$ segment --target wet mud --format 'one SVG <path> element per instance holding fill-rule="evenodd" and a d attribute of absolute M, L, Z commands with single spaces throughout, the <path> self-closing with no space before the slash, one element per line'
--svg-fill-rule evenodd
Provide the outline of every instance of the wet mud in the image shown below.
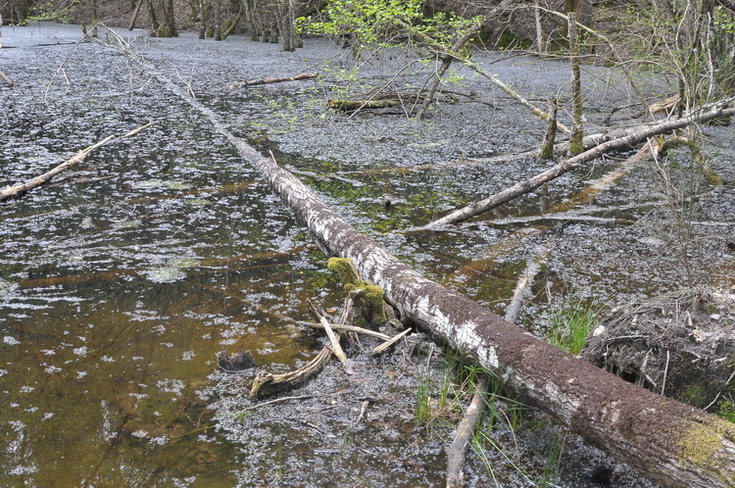
<path fill-rule="evenodd" d="M 329 279 L 325 257 L 251 169 L 205 121 L 115 47 L 81 40 L 80 27 L 43 23 L 3 30 L 0 68 L 17 86 L 0 86 L 0 186 L 15 184 L 41 173 L 108 135 L 124 133 L 152 119 L 154 126 L 135 137 L 102 148 L 45 187 L 0 206 L 0 398 L 6 407 L 0 415 L 0 485 L 22 486 L 441 486 L 451 422 L 417 423 L 418 397 L 440 400 L 451 357 L 419 336 L 373 358 L 354 346 L 356 372 L 350 376 L 332 361 L 314 381 L 283 395 L 297 398 L 259 407 L 248 400 L 241 376 L 217 370 L 216 353 L 249 350 L 258 364 L 278 374 L 303 365 L 319 351 L 323 338 L 293 323 L 309 319 L 307 297 L 326 309 L 340 306 L 343 289 Z M 549 255 L 518 323 L 543 336 L 550 312 L 573 298 L 610 308 L 702 283 L 728 290 L 735 282 L 735 254 L 727 247 L 735 232 L 735 159 L 733 127 L 703 126 L 709 161 L 723 184 L 710 186 L 683 157 L 674 165 L 641 164 L 610 188 L 561 217 L 545 213 L 617 166 L 611 157 L 557 179 L 546 188 L 446 233 L 401 232 L 547 168 L 550 162 L 524 158 L 497 158 L 537 147 L 546 127 L 480 78 L 458 68 L 452 89 L 474 95 L 435 106 L 426 120 L 418 121 L 398 112 L 333 113 L 325 101 L 338 95 L 358 95 L 378 85 L 420 86 L 433 68 L 418 63 L 391 82 L 392 73 L 408 61 L 397 53 L 367 61 L 353 77 L 348 53 L 321 39 L 311 39 L 296 54 L 234 36 L 225 42 L 199 41 L 192 32 L 175 39 L 136 38 L 131 47 L 221 116 L 229 129 L 298 175 L 347 220 L 422 272 L 502 314 L 526 262 L 547 247 Z M 514 403 L 500 393 L 492 400 L 499 415 L 484 428 L 483 448 L 470 456 L 469 486 L 575 486 L 650 486 L 607 456 L 562 432 L 549 420 L 529 410 L 516 418 Z M 484 53 L 479 60 L 539 105 L 568 86 L 568 68 L 563 61 Z M 631 92 L 614 69 L 585 67 L 588 132 L 633 120 L 641 114 L 612 108 L 630 105 Z M 230 89 L 231 82 L 317 71 L 318 79 Z M 647 92 L 668 92 L 667 81 L 652 77 L 640 81 Z M 685 195 L 682 199 L 665 181 L 674 181 Z M 561 450 L 561 464 L 548 462 Z M 144 34 L 120 32 L 129 39 Z"/>

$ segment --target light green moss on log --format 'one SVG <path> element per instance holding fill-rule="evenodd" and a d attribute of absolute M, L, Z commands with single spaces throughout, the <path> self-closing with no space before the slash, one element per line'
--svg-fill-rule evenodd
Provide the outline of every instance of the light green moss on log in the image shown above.
<path fill-rule="evenodd" d="M 387 320 L 384 308 L 384 291 L 380 286 L 372 284 L 360 279 L 358 272 L 352 260 L 343 258 L 333 258 L 328 259 L 327 266 L 329 270 L 339 275 L 339 279 L 343 283 L 345 288 L 353 298 L 354 303 L 357 309 L 359 309 L 366 322 L 373 324 L 383 323 Z"/>
<path fill-rule="evenodd" d="M 682 433 L 679 440 L 679 452 L 683 464 L 694 465 L 694 469 L 713 468 L 718 471 L 724 467 L 719 465 L 721 458 L 715 455 L 723 451 L 723 440 L 735 441 L 735 424 L 722 420 L 709 418 L 703 423 L 692 423 L 689 428 Z"/>
<path fill-rule="evenodd" d="M 339 280 L 346 285 L 361 285 L 362 281 L 360 279 L 355 266 L 351 259 L 331 257 L 328 261 L 327 266 L 329 270 L 338 274 L 339 276 Z"/>
<path fill-rule="evenodd" d="M 354 294 L 354 301 L 358 308 L 362 310 L 364 317 L 372 324 L 380 324 L 387 320 L 384 308 L 384 290 L 379 286 L 365 283 L 361 285 L 344 285 L 347 290 Z"/>

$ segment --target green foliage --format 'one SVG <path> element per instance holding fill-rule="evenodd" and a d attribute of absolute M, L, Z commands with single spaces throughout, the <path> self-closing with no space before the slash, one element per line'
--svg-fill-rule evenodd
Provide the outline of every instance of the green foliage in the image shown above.
<path fill-rule="evenodd" d="M 692 384 L 685 389 L 683 393 L 683 401 L 698 408 L 702 408 L 706 405 L 707 401 L 707 392 L 704 386 L 697 384 Z"/>
<path fill-rule="evenodd" d="M 479 18 L 464 19 L 452 13 L 439 12 L 429 17 L 423 14 L 423 0 L 329 0 L 326 10 L 326 20 L 316 20 L 304 17 L 297 19 L 297 29 L 301 32 L 327 35 L 336 40 L 350 40 L 350 45 L 357 56 L 364 51 L 377 51 L 394 47 L 422 47 L 421 35 L 426 36 L 439 45 L 450 47 L 455 39 L 461 39 L 470 28 L 476 24 Z"/>
<path fill-rule="evenodd" d="M 578 299 L 572 299 L 563 309 L 552 310 L 550 318 L 550 326 L 548 336 L 548 343 L 554 346 L 558 347 L 576 355 L 580 353 L 590 332 L 599 322 L 598 316 L 600 311 L 600 306 L 588 306 Z"/>
<path fill-rule="evenodd" d="M 539 486 L 545 488 L 554 486 L 551 482 L 558 474 L 564 449 L 564 445 L 566 440 L 565 436 L 559 433 L 552 439 L 544 465 Z"/>
<path fill-rule="evenodd" d="M 715 413 L 719 416 L 731 422 L 735 423 L 735 403 L 728 401 L 722 401 L 718 403 L 718 411 Z"/>

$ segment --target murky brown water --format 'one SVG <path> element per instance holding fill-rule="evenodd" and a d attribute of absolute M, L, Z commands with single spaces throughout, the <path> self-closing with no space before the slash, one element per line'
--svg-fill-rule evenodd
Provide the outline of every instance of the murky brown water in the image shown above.
<path fill-rule="evenodd" d="M 80 37 L 78 27 L 42 24 L 14 29 L 3 27 L 4 49 L 0 51 L 0 69 L 18 84 L 15 88 L 1 87 L 0 186 L 25 180 L 103 138 L 154 120 L 157 124 L 135 137 L 94 151 L 81 166 L 21 200 L 0 204 L 0 363 L 0 483 L 4 486 L 327 486 L 410 486 L 439 484 L 443 473 L 442 437 L 415 427 L 412 410 L 417 380 L 398 353 L 377 364 L 365 363 L 362 383 L 330 370 L 335 379 L 314 385 L 308 394 L 340 396 L 340 410 L 319 432 L 295 419 L 298 405 L 246 416 L 236 378 L 215 372 L 216 351 L 246 349 L 271 370 L 284 371 L 304 363 L 319 350 L 317 338 L 282 318 L 307 319 L 307 297 L 329 307 L 340 304 L 340 290 L 326 278 L 325 259 L 280 203 L 207 123 L 122 55 L 97 43 L 74 44 Z M 572 296 L 612 304 L 635 297 L 655 295 L 697 282 L 728 286 L 735 282 L 735 256 L 727 253 L 725 239 L 734 234 L 735 167 L 732 128 L 708 128 L 718 157 L 711 163 L 725 181 L 703 199 L 690 234 L 686 270 L 674 234 L 667 230 L 656 170 L 646 165 L 582 210 L 600 221 L 577 219 L 506 223 L 481 221 L 447 234 L 403 234 L 399 230 L 425 222 L 459 204 L 533 174 L 548 163 L 526 160 L 401 172 L 389 168 L 448 162 L 464 155 L 482 157 L 526 148 L 540 139 L 544 127 L 515 109 L 479 80 L 467 79 L 500 108 L 466 104 L 444 107 L 423 124 L 400 115 L 348 117 L 329 114 L 322 104 L 334 86 L 328 81 L 272 85 L 234 93 L 225 87 L 232 81 L 320 69 L 333 76 L 321 62 L 339 53 L 331 45 L 315 40 L 293 55 L 236 37 L 217 44 L 185 33 L 181 39 L 151 41 L 145 55 L 176 81 L 188 80 L 201 101 L 220 112 L 232 131 L 273 152 L 354 224 L 423 271 L 501 313 L 527 260 L 547 245 L 551 250 L 532 302 L 521 319 L 533 330 L 543 330 L 550 305 Z M 493 215 L 497 218 L 532 216 L 584 188 L 584 180 L 602 175 L 615 165 L 611 161 L 556 181 L 545 197 L 529 196 Z M 543 83 L 566 84 L 565 66 L 522 59 L 505 63 L 503 75 L 525 92 L 542 94 Z M 369 397 L 381 420 L 364 429 L 334 419 L 353 416 L 357 398 Z M 497 456 L 497 486 L 534 486 L 538 475 L 525 476 Z M 530 443 L 523 449 L 528 473 L 536 473 L 545 456 Z M 570 471 L 562 486 L 580 486 L 598 466 Z M 604 115 L 603 107 L 620 99 L 620 94 L 592 101 L 592 124 Z M 472 484 L 490 483 L 494 476 L 475 460 Z M 370 373 L 392 377 L 366 390 Z M 307 406 L 316 418 L 326 408 L 323 403 Z"/>

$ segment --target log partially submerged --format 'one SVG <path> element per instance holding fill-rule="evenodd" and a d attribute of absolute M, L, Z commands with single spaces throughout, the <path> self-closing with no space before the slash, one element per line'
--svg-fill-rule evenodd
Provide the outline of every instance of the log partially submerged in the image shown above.
<path fill-rule="evenodd" d="M 214 112 L 189 96 L 181 87 L 175 85 L 159 71 L 139 59 L 140 63 L 166 87 L 210 120 L 215 130 L 229 140 L 307 227 L 316 241 L 329 253 L 352 259 L 363 277 L 385 289 L 385 298 L 398 309 L 404 318 L 411 320 L 436 336 L 448 341 L 452 346 L 500 377 L 529 404 L 547 412 L 591 443 L 625 461 L 653 481 L 668 487 L 700 487 L 704 488 L 735 487 L 735 425 L 695 408 L 637 387 L 543 342 L 464 296 L 429 280 L 391 255 L 371 239 L 361 234 L 321 202 L 314 193 L 287 171 L 260 154 L 243 140 L 233 135 Z"/>
<path fill-rule="evenodd" d="M 355 262 L 362 275 L 385 290 L 386 297 L 402 314 L 503 378 L 510 387 L 528 403 L 547 412 L 591 443 L 627 462 L 652 480 L 671 487 L 735 487 L 735 425 L 705 412 L 639 388 L 543 342 L 485 309 L 465 296 L 434 283 L 399 261 L 373 241 L 358 232 L 328 208 L 297 179 L 258 154 L 243 141 L 236 140 L 241 152 L 268 181 L 271 186 L 287 203 L 299 220 L 305 223 L 321 246 L 329 252 L 350 258 Z"/>
<path fill-rule="evenodd" d="M 628 148 L 656 135 L 663 134 L 696 123 L 735 115 L 735 107 L 731 107 L 732 99 L 715 105 L 703 113 L 696 113 L 689 116 L 662 122 L 658 124 L 644 126 L 639 130 L 615 139 L 608 140 L 558 164 L 547 170 L 527 180 L 521 181 L 502 191 L 454 211 L 447 215 L 425 225 L 417 230 L 434 230 L 461 222 L 497 207 L 514 199 L 530 192 L 561 175 L 609 152 Z"/>
<path fill-rule="evenodd" d="M 55 176 L 65 170 L 85 160 L 88 155 L 93 151 L 113 141 L 131 137 L 154 124 L 151 122 L 135 129 L 121 136 L 109 136 L 102 140 L 80 151 L 73 157 L 41 175 L 26 181 L 25 183 L 6 188 L 0 191 L 0 202 L 13 197 L 19 196 L 32 189 L 47 183 Z"/>
<path fill-rule="evenodd" d="M 319 73 L 302 73 L 294 76 L 278 77 L 273 77 L 258 79 L 253 79 L 241 82 L 236 82 L 228 85 L 228 89 L 235 89 L 250 86 L 255 86 L 259 85 L 293 81 L 304 80 L 319 77 Z"/>

